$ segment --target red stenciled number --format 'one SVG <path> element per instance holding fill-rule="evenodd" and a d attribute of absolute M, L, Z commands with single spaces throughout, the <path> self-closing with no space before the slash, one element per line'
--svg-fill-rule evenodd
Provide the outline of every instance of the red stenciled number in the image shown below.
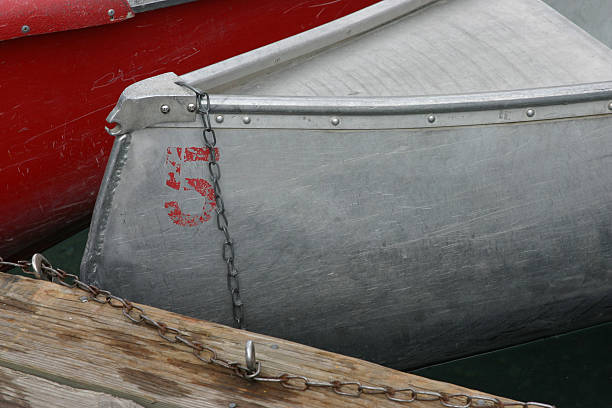
<path fill-rule="evenodd" d="M 190 162 L 208 162 L 209 158 L 209 152 L 206 148 L 200 147 L 168 147 L 166 156 L 165 165 L 171 169 L 165 182 L 166 186 L 178 191 L 186 191 L 193 190 L 200 194 L 204 199 L 204 201 L 201 213 L 195 214 L 190 214 L 184 213 L 177 201 L 166 201 L 164 204 L 165 208 L 169 210 L 168 215 L 170 219 L 177 225 L 191 227 L 196 226 L 210 220 L 212 212 L 216 205 L 215 201 L 214 190 L 208 181 L 202 178 L 198 178 L 182 177 L 181 172 L 184 164 Z M 215 148 L 215 157 L 217 161 L 219 157 L 218 149 Z"/>

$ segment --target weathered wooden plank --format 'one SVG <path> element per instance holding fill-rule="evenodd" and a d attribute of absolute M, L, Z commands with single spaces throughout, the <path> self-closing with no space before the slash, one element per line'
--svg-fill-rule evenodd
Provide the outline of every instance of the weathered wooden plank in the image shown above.
<path fill-rule="evenodd" d="M 110 394 L 149 407 L 227 407 L 234 402 L 238 408 L 253 407 L 294 407 L 367 406 L 392 407 L 398 405 L 379 395 L 370 395 L 357 398 L 341 396 L 324 389 L 313 389 L 303 392 L 285 389 L 279 385 L 249 382 L 223 369 L 200 362 L 183 345 L 166 343 L 150 328 L 136 325 L 126 320 L 119 309 L 90 301 L 82 303 L 83 292 L 54 284 L 0 273 L 0 366 L 46 379 L 75 388 Z M 331 353 L 294 343 L 191 318 L 145 306 L 148 314 L 182 330 L 218 351 L 220 357 L 244 362 L 244 343 L 250 339 L 256 343 L 258 360 L 262 362 L 264 375 L 277 375 L 284 372 L 300 374 L 319 381 L 354 380 L 371 385 L 385 384 L 398 388 L 411 384 L 417 387 L 453 393 L 475 392 L 464 388 L 407 374 L 361 360 Z M 439 407 L 439 402 L 414 402 L 414 407 Z M 27 388 L 29 384 L 10 379 L 11 383 Z"/>
<path fill-rule="evenodd" d="M 120 408 L 143 408 L 132 401 L 118 398 L 108 394 L 86 390 L 77 389 L 35 376 L 5 368 L 0 366 L 0 407 L 7 408 L 56 408 L 79 407 Z"/>

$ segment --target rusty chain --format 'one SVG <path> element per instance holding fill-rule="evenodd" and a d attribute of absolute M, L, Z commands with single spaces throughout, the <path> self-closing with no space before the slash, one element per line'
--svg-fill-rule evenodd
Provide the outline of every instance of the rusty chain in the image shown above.
<path fill-rule="evenodd" d="M 110 292 L 80 281 L 77 275 L 71 274 L 59 268 L 55 268 L 40 254 L 35 254 L 31 261 L 8 262 L 0 258 L 0 266 L 19 268 L 23 273 L 38 279 L 46 279 L 69 288 L 77 288 L 89 294 L 89 299 L 102 304 L 108 304 L 112 307 L 121 309 L 125 318 L 137 325 L 144 324 L 156 330 L 161 338 L 171 343 L 179 343 L 190 348 L 195 357 L 204 362 L 233 371 L 237 376 L 246 380 L 265 383 L 278 383 L 285 388 L 298 391 L 306 391 L 313 388 L 323 388 L 328 389 L 339 395 L 350 397 L 361 397 L 365 395 L 379 395 L 398 403 L 410 403 L 416 401 L 437 401 L 445 408 L 556 408 L 552 405 L 534 402 L 506 402 L 494 397 L 470 394 L 453 394 L 420 388 L 410 385 L 400 388 L 383 385 L 375 386 L 365 385 L 357 381 L 317 381 L 304 376 L 285 373 L 275 376 L 263 376 L 261 362 L 256 361 L 252 342 L 247 342 L 246 365 L 220 358 L 214 349 L 196 340 L 190 339 L 190 335 L 177 328 L 168 325 L 147 315 L 143 308 L 123 298 L 114 295 Z"/>
<path fill-rule="evenodd" d="M 177 82 L 177 85 L 187 88 L 194 92 L 196 96 L 196 108 L 201 117 L 203 124 L 203 130 L 202 135 L 204 144 L 209 153 L 208 169 L 211 182 L 213 188 L 215 201 L 216 223 L 217 227 L 224 235 L 225 239 L 223 243 L 221 252 L 223 260 L 226 264 L 227 270 L 227 284 L 232 303 L 232 311 L 235 327 L 245 329 L 244 312 L 244 306 L 240 294 L 238 275 L 238 271 L 235 265 L 235 246 L 228 229 L 229 225 L 222 196 L 219 182 L 221 175 L 221 171 L 217 159 L 215 149 L 217 141 L 215 132 L 212 128 L 210 114 L 210 98 L 208 94 L 184 82 Z"/>

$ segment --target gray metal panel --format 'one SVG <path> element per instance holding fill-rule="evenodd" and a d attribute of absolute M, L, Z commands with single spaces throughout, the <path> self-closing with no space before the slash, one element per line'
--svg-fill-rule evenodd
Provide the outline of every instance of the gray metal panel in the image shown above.
<path fill-rule="evenodd" d="M 495 1 L 471 0 L 441 2 L 399 19 L 429 0 L 395 0 L 381 3 L 317 29 L 183 76 L 190 83 L 236 93 L 324 96 L 327 100 L 214 95 L 214 108 L 233 107 L 218 129 L 224 199 L 235 240 L 248 328 L 402 368 L 414 367 L 604 321 L 612 318 L 612 161 L 610 90 L 612 52 L 537 0 Z M 206 162 L 194 160 L 202 143 L 201 132 L 185 113 L 190 98 L 163 84 L 125 98 L 112 119 L 141 103 L 150 108 L 116 144 L 99 198 L 82 267 L 82 276 L 134 300 L 229 324 L 231 311 L 221 250 L 222 237 L 213 224 L 210 191 L 205 188 Z M 290 116 L 284 109 L 292 103 L 305 111 L 303 124 L 270 129 Z M 311 115 L 333 115 L 341 112 L 351 117 L 336 125 L 306 125 Z M 130 131 L 160 122 L 159 104 L 168 98 L 175 104 L 163 121 L 187 121 Z M 248 125 L 240 124 L 244 110 L 253 113 Z M 479 95 L 447 95 L 456 92 L 499 92 Z M 429 123 L 428 108 L 435 108 L 436 120 Z M 390 105 L 395 117 L 382 115 Z M 533 90 L 552 85 L 566 88 Z M 361 111 L 341 111 L 349 105 Z"/>
<path fill-rule="evenodd" d="M 590 0 L 586 1 L 566 0 L 543 0 L 548 4 L 586 31 L 609 47 L 612 47 L 612 1 L 608 0 Z"/>
<path fill-rule="evenodd" d="M 193 83 L 202 88 L 209 90 L 266 70 L 283 64 L 291 60 L 317 51 L 363 33 L 431 3 L 437 0 L 385 0 L 338 19 L 285 39 L 183 75 L 183 81 Z"/>
<path fill-rule="evenodd" d="M 612 80 L 612 51 L 539 0 L 450 0 L 435 3 L 393 22 L 314 54 L 310 54 L 269 70 L 255 78 L 248 76 L 246 72 L 244 78 L 210 90 L 219 93 L 255 95 L 314 96 L 393 96 L 426 95 L 480 92 L 560 86 Z M 216 70 L 214 65 L 202 71 L 201 78 L 191 73 L 187 79 L 195 83 L 208 84 L 205 77 Z M 223 62 L 224 67 L 234 63 L 238 65 L 248 54 Z"/>
<path fill-rule="evenodd" d="M 580 119 L 435 129 L 371 131 L 271 130 L 218 130 L 223 190 L 236 248 L 249 329 L 403 368 L 419 366 L 604 321 L 612 318 L 612 140 L 612 115 Z M 94 279 L 103 287 L 135 300 L 229 325 L 232 315 L 221 256 L 221 238 L 212 219 L 196 227 L 182 227 L 171 222 L 164 202 L 178 200 L 186 212 L 198 211 L 206 201 L 194 191 L 173 190 L 166 183 L 173 166 L 166 164 L 167 148 L 201 146 L 201 131 L 188 128 L 158 128 L 133 132 L 127 155 L 106 177 L 120 176 L 120 183 L 103 188 L 99 202 L 111 200 L 109 208 L 95 210 L 105 219 L 105 228 L 92 230 L 82 270 L 85 279 Z M 181 178 L 206 178 L 205 164 L 184 162 Z"/>

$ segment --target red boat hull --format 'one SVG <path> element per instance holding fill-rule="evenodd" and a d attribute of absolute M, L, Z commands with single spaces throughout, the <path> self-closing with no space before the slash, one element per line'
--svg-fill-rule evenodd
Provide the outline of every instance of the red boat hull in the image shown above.
<path fill-rule="evenodd" d="M 0 115 L 6 127 L 0 145 L 0 255 L 6 258 L 20 256 L 24 251 L 41 250 L 86 224 L 89 219 L 113 140 L 104 130 L 105 117 L 115 104 L 123 89 L 132 83 L 160 73 L 171 71 L 179 75 L 315 27 L 372 4 L 378 0 L 306 0 L 298 2 L 273 0 L 248 1 L 244 0 L 205 0 L 143 13 L 120 23 L 21 38 L 0 42 L 1 101 Z"/>

